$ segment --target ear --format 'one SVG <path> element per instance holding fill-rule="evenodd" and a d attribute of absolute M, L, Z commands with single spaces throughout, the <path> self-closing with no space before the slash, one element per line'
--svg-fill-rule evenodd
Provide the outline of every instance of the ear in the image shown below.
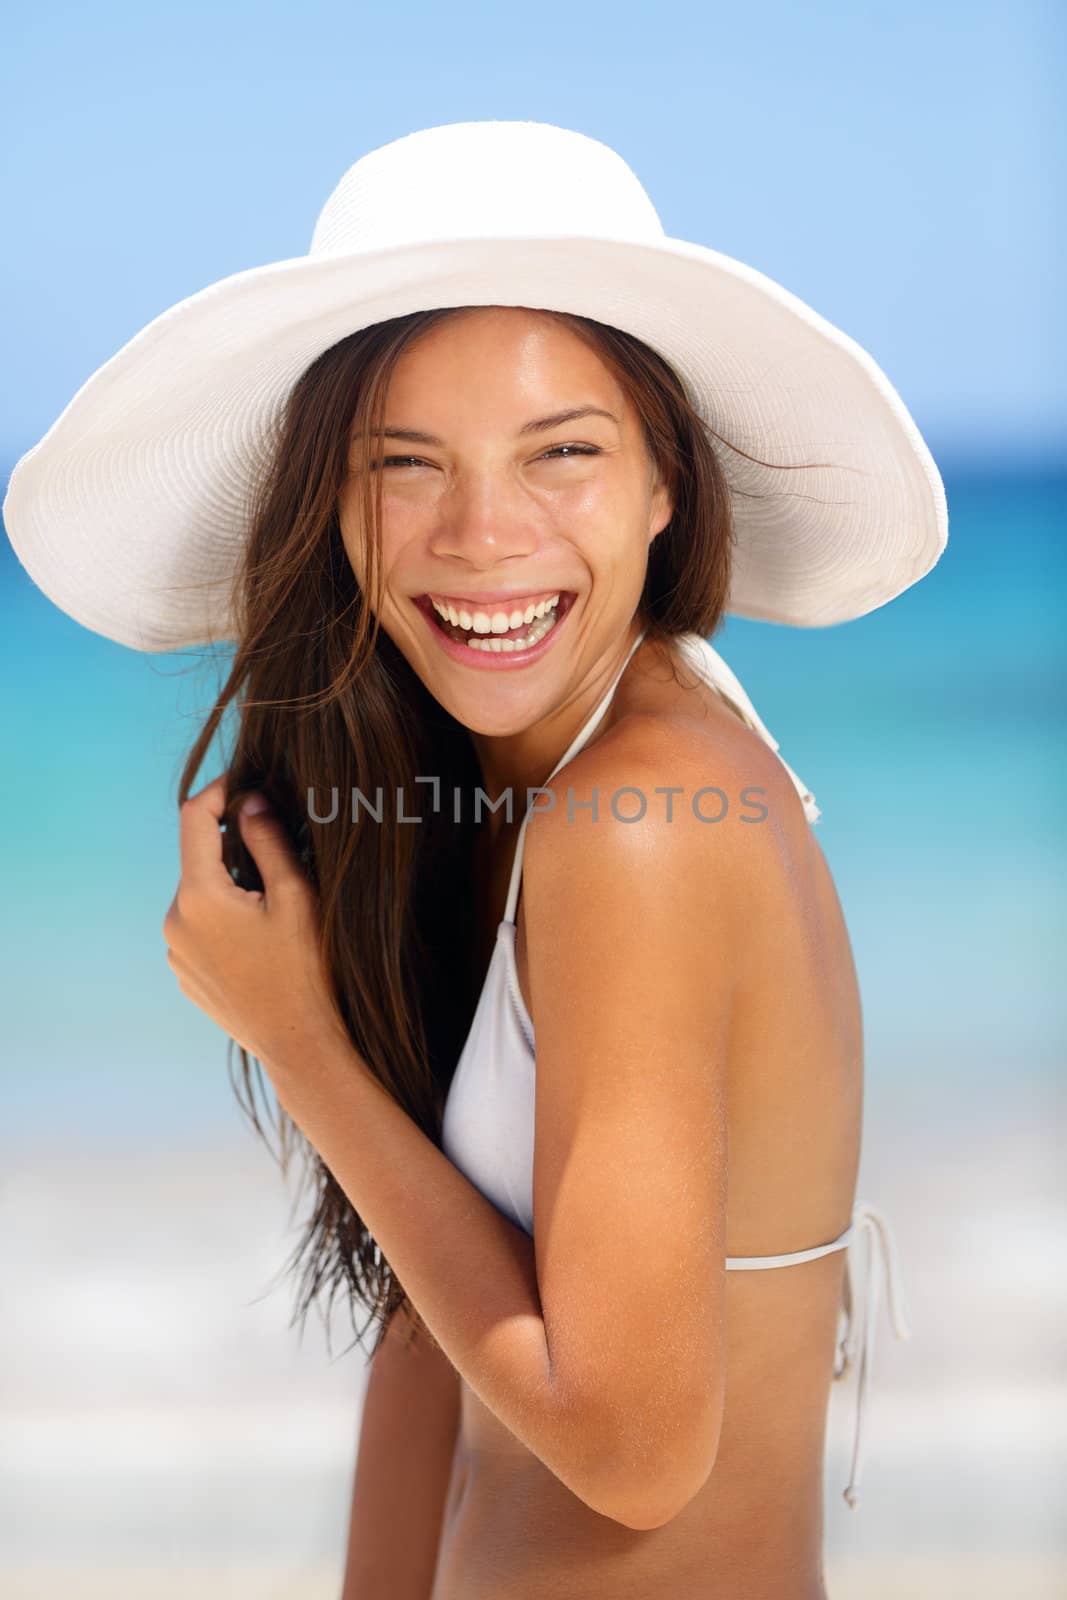
<path fill-rule="evenodd" d="M 650 547 L 654 540 L 671 522 L 674 512 L 673 500 L 661 476 L 654 470 L 653 484 L 649 508 L 648 543 Z"/>

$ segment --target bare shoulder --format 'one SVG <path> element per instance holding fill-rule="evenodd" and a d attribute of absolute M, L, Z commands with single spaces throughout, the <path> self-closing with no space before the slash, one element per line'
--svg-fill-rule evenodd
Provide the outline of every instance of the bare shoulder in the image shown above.
<path fill-rule="evenodd" d="M 700 701 L 640 707 L 624 713 L 603 736 L 577 756 L 546 787 L 549 798 L 539 803 L 527 822 L 526 863 L 527 878 L 568 897 L 581 892 L 604 894 L 611 902 L 611 885 L 625 876 L 654 874 L 650 889 L 680 896 L 678 905 L 714 890 L 720 902 L 731 892 L 740 898 L 751 893 L 754 873 L 774 882 L 795 850 L 808 848 L 810 829 L 799 795 L 774 750 L 713 694 Z"/>

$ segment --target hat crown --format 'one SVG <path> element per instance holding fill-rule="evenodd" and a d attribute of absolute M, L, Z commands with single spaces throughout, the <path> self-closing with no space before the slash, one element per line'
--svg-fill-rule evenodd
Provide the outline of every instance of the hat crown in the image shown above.
<path fill-rule="evenodd" d="M 551 236 L 573 236 L 655 241 L 664 238 L 663 226 L 644 188 L 623 158 L 597 139 L 553 125 L 529 121 L 482 121 L 452 124 L 416 131 L 369 152 L 346 171 L 318 215 L 309 255 L 338 255 L 440 239 Z"/>

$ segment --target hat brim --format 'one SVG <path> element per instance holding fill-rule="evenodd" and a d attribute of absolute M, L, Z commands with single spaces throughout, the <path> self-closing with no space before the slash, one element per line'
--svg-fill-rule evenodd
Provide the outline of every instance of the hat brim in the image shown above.
<path fill-rule="evenodd" d="M 496 304 L 575 312 L 637 335 L 674 366 L 706 421 L 742 451 L 776 464 L 825 463 L 801 471 L 775 472 L 722 448 L 718 453 L 733 494 L 737 541 L 728 611 L 739 616 L 802 627 L 824 626 L 860 617 L 894 598 L 932 569 L 947 543 L 947 506 L 941 476 L 907 408 L 871 354 L 795 296 L 755 269 L 704 246 L 667 237 L 653 243 L 583 236 L 439 240 L 353 254 L 296 257 L 231 275 L 182 300 L 149 323 L 85 382 L 44 436 L 14 468 L 2 509 L 10 542 L 29 575 L 50 599 L 87 628 L 140 651 L 158 652 L 229 640 L 233 629 L 226 608 L 230 582 L 247 530 L 249 494 L 267 464 L 285 402 L 297 378 L 327 347 L 368 325 L 423 309 Z"/>

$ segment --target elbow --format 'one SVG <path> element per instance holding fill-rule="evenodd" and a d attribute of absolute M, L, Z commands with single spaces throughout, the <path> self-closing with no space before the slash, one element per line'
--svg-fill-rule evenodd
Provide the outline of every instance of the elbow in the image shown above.
<path fill-rule="evenodd" d="M 721 1425 L 721 1411 L 713 1418 L 696 1411 L 676 1427 L 664 1427 L 661 1417 L 653 1427 L 636 1427 L 632 1418 L 623 1435 L 617 1429 L 608 1442 L 596 1451 L 595 1460 L 586 1473 L 581 1497 L 592 1510 L 634 1531 L 648 1531 L 665 1526 L 684 1511 L 710 1478 L 717 1456 Z"/>
<path fill-rule="evenodd" d="M 677 1460 L 624 1479 L 616 1475 L 609 1483 L 603 1484 L 594 1499 L 587 1502 L 602 1515 L 627 1528 L 636 1531 L 649 1531 L 666 1526 L 685 1510 L 710 1477 L 714 1461 L 689 1474 L 679 1473 Z"/>

